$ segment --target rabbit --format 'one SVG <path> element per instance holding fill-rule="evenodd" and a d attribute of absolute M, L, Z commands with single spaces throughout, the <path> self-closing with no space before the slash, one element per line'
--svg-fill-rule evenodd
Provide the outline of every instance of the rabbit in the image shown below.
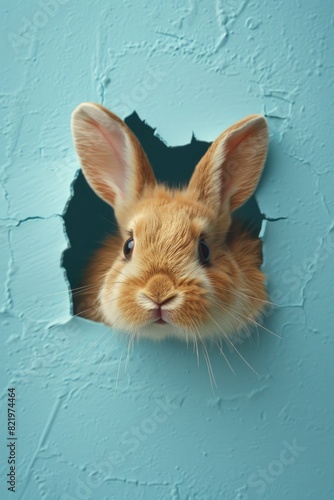
<path fill-rule="evenodd" d="M 266 160 L 268 141 L 268 129 L 266 119 L 260 115 L 251 115 L 237 122 L 222 133 L 211 145 L 196 167 L 187 187 L 178 190 L 157 183 L 147 157 L 135 135 L 119 117 L 100 105 L 87 102 L 79 105 L 72 114 L 72 132 L 74 144 L 85 178 L 96 194 L 113 207 L 119 229 L 117 234 L 109 236 L 92 257 L 85 272 L 82 290 L 76 295 L 75 309 L 81 316 L 110 326 L 134 338 L 146 337 L 157 341 L 171 336 L 186 341 L 217 339 L 233 339 L 233 334 L 252 325 L 263 313 L 267 299 L 265 276 L 261 270 L 262 256 L 261 240 L 232 219 L 231 214 L 251 196 L 257 185 Z"/>

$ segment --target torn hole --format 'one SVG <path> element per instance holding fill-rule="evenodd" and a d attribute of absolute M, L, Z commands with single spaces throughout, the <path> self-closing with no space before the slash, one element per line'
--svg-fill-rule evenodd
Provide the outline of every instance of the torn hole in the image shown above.
<path fill-rule="evenodd" d="M 84 271 L 94 251 L 99 248 L 107 236 L 116 232 L 117 225 L 112 208 L 95 194 L 80 171 L 73 184 L 73 194 L 63 216 L 65 223 L 66 231 L 69 242 L 69 247 L 63 254 L 62 266 L 64 267 L 71 291 L 81 286 Z M 155 134 L 155 129 L 140 119 L 135 111 L 124 120 L 128 126 L 138 138 L 152 166 L 158 182 L 164 182 L 173 187 L 187 185 L 196 165 L 212 143 L 198 140 L 193 136 L 190 143 L 183 146 L 170 147 L 166 145 L 160 137 Z M 262 223 L 265 217 L 260 211 L 254 194 L 245 204 L 234 212 L 233 217 L 243 221 L 256 237 L 260 234 Z"/>

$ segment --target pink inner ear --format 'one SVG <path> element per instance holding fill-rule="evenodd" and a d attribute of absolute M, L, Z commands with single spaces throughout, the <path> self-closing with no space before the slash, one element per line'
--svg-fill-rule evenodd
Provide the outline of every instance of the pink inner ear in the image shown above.
<path fill-rule="evenodd" d="M 247 130 L 242 133 L 236 134 L 237 133 L 232 134 L 230 138 L 228 138 L 227 143 L 226 151 L 228 155 L 229 154 L 232 153 L 237 147 L 251 135 L 252 135 L 254 131 L 252 129 L 248 129 L 250 130 Z"/>
<path fill-rule="evenodd" d="M 119 126 L 114 126 L 112 131 L 111 127 L 107 128 L 95 121 L 89 121 L 88 123 L 94 127 L 97 131 L 97 133 L 103 137 L 103 141 L 99 141 L 101 149 L 107 147 L 103 154 L 107 163 L 104 167 L 101 173 L 107 182 L 111 180 L 113 184 L 118 187 L 122 195 L 124 195 L 125 187 L 127 164 L 125 139 L 125 135 Z"/>
<path fill-rule="evenodd" d="M 266 156 L 268 139 L 267 126 L 263 118 L 250 119 L 240 130 L 232 128 L 230 135 L 226 139 L 225 149 L 226 153 L 226 162 L 222 172 L 225 182 L 222 183 L 222 198 L 230 198 L 230 210 L 232 211 L 245 202 L 253 193 L 259 180 Z"/>

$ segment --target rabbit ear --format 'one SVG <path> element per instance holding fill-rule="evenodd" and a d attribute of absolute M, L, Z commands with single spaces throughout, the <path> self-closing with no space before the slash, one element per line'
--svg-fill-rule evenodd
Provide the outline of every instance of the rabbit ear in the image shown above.
<path fill-rule="evenodd" d="M 268 128 L 265 118 L 260 115 L 251 115 L 231 126 L 215 140 L 197 166 L 191 179 L 188 188 L 189 192 L 199 200 L 210 206 L 216 212 L 220 213 L 227 210 L 231 212 L 244 203 L 254 191 L 259 180 L 266 158 L 268 143 Z"/>
<path fill-rule="evenodd" d="M 153 172 L 146 156 L 138 140 L 122 120 L 100 105 L 91 103 L 81 103 L 72 114 L 72 133 L 75 146 L 86 179 L 97 195 L 115 208 L 116 216 L 118 212 L 138 199 L 147 185 L 154 186 L 156 182 Z"/>

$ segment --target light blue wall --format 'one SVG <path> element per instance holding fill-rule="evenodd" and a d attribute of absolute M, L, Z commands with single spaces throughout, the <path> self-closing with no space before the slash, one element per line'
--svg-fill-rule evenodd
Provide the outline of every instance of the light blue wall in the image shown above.
<path fill-rule="evenodd" d="M 0 293 L 1 321 L 1 473 L 0 498 L 41 499 L 99 499 L 192 500 L 213 499 L 328 500 L 333 498 L 333 336 L 334 222 L 333 114 L 334 110 L 333 4 L 332 0 L 260 1 L 235 0 L 150 2 L 105 0 L 96 2 L 74 0 L 16 1 L 2 1 L 1 30 L 1 162 Z M 218 351 L 209 352 L 218 387 L 212 392 L 203 355 L 198 368 L 195 353 L 176 342 L 155 345 L 145 342 L 135 346 L 125 371 L 126 341 L 112 338 L 105 327 L 71 317 L 69 296 L 60 258 L 67 245 L 62 216 L 78 166 L 73 150 L 69 127 L 70 113 L 80 101 L 99 101 L 124 118 L 135 109 L 170 146 L 188 143 L 194 131 L 199 139 L 210 141 L 234 121 L 250 113 L 266 113 L 271 131 L 270 151 L 265 172 L 256 194 L 260 207 L 268 220 L 264 233 L 265 270 L 272 299 L 280 306 L 265 319 L 265 328 L 284 338 L 281 340 L 262 328 L 248 341 L 236 344 L 241 356 L 226 348 L 226 356 L 236 372 L 235 376 Z M 6 491 L 7 456 L 6 401 L 8 386 L 17 388 L 17 496 Z M 240 356 L 256 370 L 256 375 Z"/>

